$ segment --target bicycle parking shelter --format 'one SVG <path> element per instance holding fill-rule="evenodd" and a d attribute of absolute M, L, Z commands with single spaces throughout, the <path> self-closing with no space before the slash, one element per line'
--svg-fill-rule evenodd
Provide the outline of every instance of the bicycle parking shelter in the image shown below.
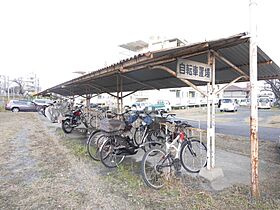
<path fill-rule="evenodd" d="M 138 91 L 143 90 L 171 88 L 177 88 L 189 86 L 200 92 L 202 94 L 207 97 L 207 170 L 215 169 L 215 99 L 217 94 L 231 85 L 238 81 L 243 82 L 250 80 L 249 57 L 249 41 L 250 37 L 245 33 L 241 33 L 230 37 L 211 41 L 207 41 L 174 48 L 144 53 L 104 68 L 60 84 L 36 94 L 41 95 L 51 93 L 55 93 L 64 96 L 74 96 L 76 95 L 85 96 L 87 100 L 100 94 L 105 93 L 117 98 L 118 102 L 118 110 L 123 106 L 122 99 Z M 280 79 L 280 69 L 277 64 L 258 47 L 257 54 L 258 80 Z M 216 89 L 216 84 L 228 84 L 220 89 Z M 202 91 L 199 86 L 207 85 L 207 92 Z"/>

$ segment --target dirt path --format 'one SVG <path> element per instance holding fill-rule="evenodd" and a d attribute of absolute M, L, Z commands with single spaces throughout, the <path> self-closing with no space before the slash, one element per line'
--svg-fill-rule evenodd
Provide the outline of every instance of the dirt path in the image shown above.
<path fill-rule="evenodd" d="M 100 177 L 96 172 L 82 161 L 80 161 L 61 144 L 58 138 L 53 138 L 40 121 L 37 113 L 7 113 L 1 113 L 0 124 L 0 184 L 1 188 L 0 195 L 0 209 L 100 209 L 134 209 L 127 200 L 115 193 L 108 192 L 108 186 Z M 137 209 L 141 209 L 140 205 Z"/>

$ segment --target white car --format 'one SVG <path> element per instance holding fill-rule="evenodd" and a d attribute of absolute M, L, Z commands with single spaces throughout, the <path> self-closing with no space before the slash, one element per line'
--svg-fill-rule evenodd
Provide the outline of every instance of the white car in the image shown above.
<path fill-rule="evenodd" d="M 136 103 L 132 104 L 131 109 L 135 109 L 139 111 L 142 111 L 149 106 L 150 106 L 150 103 L 144 102 L 134 102 Z"/>
<path fill-rule="evenodd" d="M 234 112 L 237 111 L 238 104 L 236 103 L 234 99 L 219 99 L 221 100 L 220 103 L 220 107 L 219 107 L 221 112 L 226 111 L 230 111 Z"/>
<path fill-rule="evenodd" d="M 271 107 L 271 103 L 269 97 L 260 97 L 258 100 L 258 108 L 261 109 L 270 109 Z"/>
<path fill-rule="evenodd" d="M 241 99 L 239 103 L 240 106 L 247 106 L 248 104 L 248 99 Z"/>

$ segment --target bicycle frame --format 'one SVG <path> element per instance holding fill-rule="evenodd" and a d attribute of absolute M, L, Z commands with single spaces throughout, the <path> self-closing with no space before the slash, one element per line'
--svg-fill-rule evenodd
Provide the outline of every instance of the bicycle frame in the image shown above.
<path fill-rule="evenodd" d="M 148 129 L 148 127 L 149 126 L 145 125 L 144 131 L 142 136 L 141 139 L 142 144 L 138 146 L 140 147 L 140 148 L 145 146 L 145 145 L 150 143 L 148 142 L 146 142 L 147 137 L 148 135 L 148 131 L 147 133 Z"/>
<path fill-rule="evenodd" d="M 167 140 L 168 137 L 166 137 L 166 142 L 165 142 L 167 154 L 171 153 L 171 151 L 173 148 L 176 152 L 175 155 L 175 159 L 178 158 L 179 158 L 179 153 L 181 149 L 181 142 L 179 140 L 180 138 L 180 134 L 178 134 L 173 140 L 171 143 L 168 143 Z M 176 147 L 175 143 L 176 145 L 178 141 L 178 146 Z"/>

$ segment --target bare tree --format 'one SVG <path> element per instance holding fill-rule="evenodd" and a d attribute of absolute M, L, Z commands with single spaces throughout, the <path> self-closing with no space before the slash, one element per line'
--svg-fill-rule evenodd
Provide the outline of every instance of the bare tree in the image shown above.
<path fill-rule="evenodd" d="M 275 79 L 273 80 L 266 80 L 266 83 L 270 85 L 273 93 L 275 94 L 276 103 L 279 105 L 280 105 L 280 81 L 279 79 Z"/>
<path fill-rule="evenodd" d="M 22 95 L 23 95 L 25 91 L 24 88 L 24 80 L 23 82 L 22 78 L 16 78 L 18 79 L 14 79 L 13 82 L 14 82 L 18 85 L 19 89 L 19 94 Z"/>

